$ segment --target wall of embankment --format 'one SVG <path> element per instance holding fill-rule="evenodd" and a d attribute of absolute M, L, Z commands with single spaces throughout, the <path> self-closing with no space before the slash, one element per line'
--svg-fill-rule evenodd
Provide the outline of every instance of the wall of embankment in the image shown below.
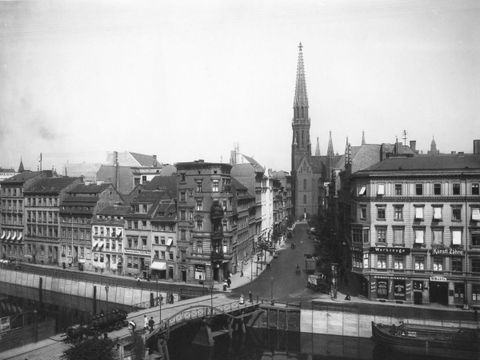
<path fill-rule="evenodd" d="M 398 325 L 400 321 L 406 323 L 450 327 L 476 328 L 480 326 L 476 318 L 475 312 L 471 310 L 452 309 L 448 308 L 416 307 L 409 305 L 368 302 L 342 302 L 315 300 L 297 307 L 279 304 L 272 306 L 266 304 L 261 306 L 263 311 L 252 326 L 259 328 L 275 329 L 312 334 L 367 338 L 372 337 L 371 324 L 373 322 Z"/>
<path fill-rule="evenodd" d="M 112 284 L 107 285 L 88 281 L 74 280 L 43 275 L 26 272 L 18 272 L 13 270 L 3 269 L 0 272 L 0 284 L 2 292 L 22 297 L 21 290 L 19 294 L 18 289 L 24 288 L 29 289 L 34 289 L 32 300 L 41 301 L 47 301 L 49 297 L 55 296 L 55 294 L 90 299 L 100 302 L 107 302 L 111 304 L 120 304 L 128 306 L 149 307 L 150 301 L 161 293 L 163 299 L 167 299 L 167 293 L 164 291 L 155 292 L 150 289 L 134 288 L 125 287 Z M 178 299 L 178 294 L 173 294 L 176 302 Z M 32 297 L 32 292 L 28 291 L 29 296 Z M 11 293 L 15 289 L 16 291 Z"/>

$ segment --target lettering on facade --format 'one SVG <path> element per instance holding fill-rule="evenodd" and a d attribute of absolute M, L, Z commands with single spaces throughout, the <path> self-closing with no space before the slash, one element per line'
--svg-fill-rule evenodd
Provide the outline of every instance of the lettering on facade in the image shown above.
<path fill-rule="evenodd" d="M 410 253 L 410 249 L 408 248 L 387 247 L 386 247 L 371 247 L 369 252 L 378 253 L 393 254 L 402 255 L 406 255 Z"/>
<path fill-rule="evenodd" d="M 437 282 L 446 282 L 447 280 L 447 278 L 442 276 L 431 276 L 430 279 L 430 281 Z"/>
<path fill-rule="evenodd" d="M 460 249 L 450 248 L 435 248 L 431 250 L 430 251 L 432 255 L 436 255 L 455 256 L 455 255 L 460 256 L 464 256 L 464 250 Z"/>

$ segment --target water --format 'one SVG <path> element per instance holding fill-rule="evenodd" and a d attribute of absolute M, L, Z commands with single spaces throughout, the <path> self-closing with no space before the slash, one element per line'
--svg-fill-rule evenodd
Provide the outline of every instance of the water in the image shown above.
<path fill-rule="evenodd" d="M 370 360 L 383 360 L 387 359 L 400 360 L 433 360 L 428 357 L 410 356 L 402 354 L 397 354 L 385 349 L 376 346 L 372 340 L 367 338 L 359 338 L 325 335 L 317 335 L 262 329 L 247 329 L 247 335 L 236 334 L 231 341 L 227 335 L 216 338 L 214 347 L 192 344 L 197 329 L 178 329 L 172 336 L 169 342 L 170 360 L 267 360 L 291 360 L 295 359 L 302 360 L 330 359 L 343 360 L 351 359 Z"/>

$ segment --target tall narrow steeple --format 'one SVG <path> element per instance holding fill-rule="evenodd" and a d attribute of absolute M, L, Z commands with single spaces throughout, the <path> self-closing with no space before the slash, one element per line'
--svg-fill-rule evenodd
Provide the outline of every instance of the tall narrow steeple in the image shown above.
<path fill-rule="evenodd" d="M 365 139 L 365 133 L 363 129 L 362 131 L 362 140 L 361 145 L 365 145 L 366 144 Z"/>
<path fill-rule="evenodd" d="M 316 147 L 315 152 L 315 156 L 319 156 L 321 155 L 320 150 L 319 141 L 319 137 L 317 137 Z"/>
<path fill-rule="evenodd" d="M 22 157 L 19 165 L 18 172 L 19 173 L 21 173 L 25 171 L 24 168 Z"/>
<path fill-rule="evenodd" d="M 306 86 L 304 65 L 303 56 L 303 47 L 301 43 L 299 43 L 299 49 L 297 66 L 296 83 L 294 102 L 294 108 L 298 108 L 302 107 L 304 108 L 308 108 L 308 102 Z"/>
<path fill-rule="evenodd" d="M 330 130 L 329 132 L 329 139 L 327 152 L 327 156 L 332 157 L 334 156 L 333 144 L 332 139 L 332 135 Z"/>

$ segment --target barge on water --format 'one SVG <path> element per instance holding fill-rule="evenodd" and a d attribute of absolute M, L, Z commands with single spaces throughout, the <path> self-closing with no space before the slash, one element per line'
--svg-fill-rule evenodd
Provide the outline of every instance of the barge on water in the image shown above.
<path fill-rule="evenodd" d="M 421 325 L 412 324 L 388 325 L 372 322 L 372 336 L 374 341 L 379 345 L 384 346 L 392 350 L 406 354 L 431 356 L 437 358 L 474 359 L 480 359 L 480 330 L 468 328 L 449 327 L 445 327 Z"/>

